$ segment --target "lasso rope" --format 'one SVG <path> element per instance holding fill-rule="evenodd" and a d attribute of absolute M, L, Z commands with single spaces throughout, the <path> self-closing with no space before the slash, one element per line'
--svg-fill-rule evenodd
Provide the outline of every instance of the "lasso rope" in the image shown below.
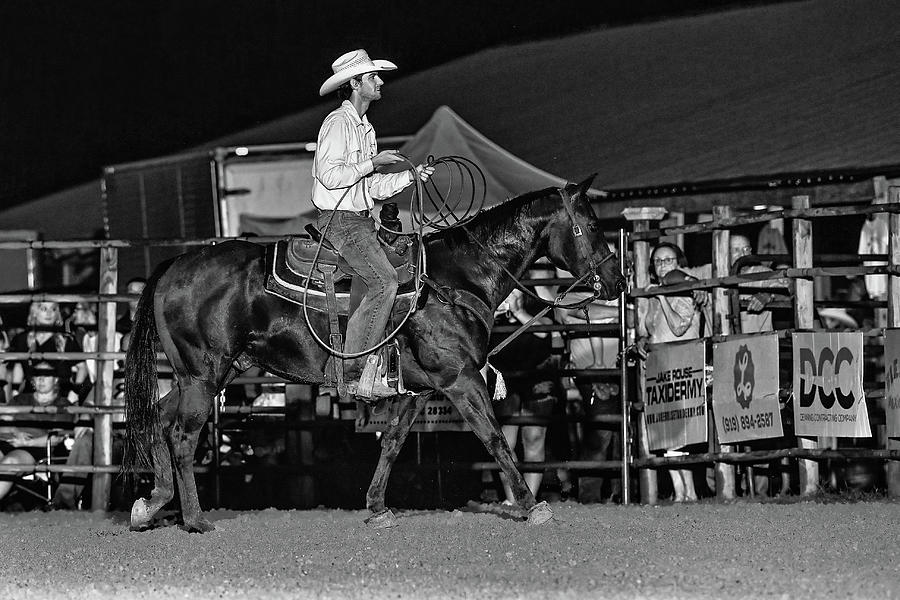
<path fill-rule="evenodd" d="M 429 178 L 430 190 L 421 179 L 415 166 L 406 156 L 398 153 L 402 160 L 409 165 L 409 171 L 415 183 L 414 191 L 410 199 L 410 211 L 413 228 L 419 239 L 415 265 L 415 293 L 409 309 L 401 321 L 381 342 L 370 348 L 354 353 L 347 353 L 332 347 L 317 334 L 310 320 L 307 301 L 311 280 L 311 274 L 315 269 L 332 220 L 341 203 L 352 188 L 348 188 L 341 197 L 323 229 L 304 288 L 302 303 L 304 319 L 316 342 L 336 357 L 344 359 L 361 357 L 381 348 L 393 339 L 416 309 L 422 289 L 426 265 L 424 241 L 424 228 L 429 227 L 440 230 L 458 226 L 467 223 L 476 216 L 483 206 L 486 196 L 486 181 L 482 170 L 472 161 L 463 157 L 451 156 L 435 159 L 430 155 L 426 166 L 445 167 L 449 173 L 446 190 L 439 190 L 433 180 L 435 175 Z M 436 211 L 434 216 L 426 218 L 424 196 Z M 461 216 L 456 212 L 462 205 L 468 181 L 470 193 Z M 406 235 L 401 231 L 393 231 L 382 224 L 382 229 L 395 235 Z M 479 195 L 475 176 L 477 172 L 481 183 Z M 459 185 L 453 184 L 458 179 Z"/>

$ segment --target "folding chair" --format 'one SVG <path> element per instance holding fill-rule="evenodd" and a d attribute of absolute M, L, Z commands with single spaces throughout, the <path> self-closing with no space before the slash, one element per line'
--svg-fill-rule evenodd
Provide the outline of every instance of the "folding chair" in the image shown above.
<path fill-rule="evenodd" d="M 48 508 L 52 502 L 54 491 L 54 487 L 58 482 L 58 478 L 53 473 L 42 470 L 40 466 L 47 466 L 55 463 L 60 464 L 65 462 L 66 457 L 53 457 L 53 449 L 60 443 L 64 431 L 57 429 L 47 431 L 47 440 L 44 448 L 45 456 L 37 460 L 33 468 L 34 472 L 21 475 L 13 484 L 13 489 L 7 498 L 17 493 L 21 493 L 33 501 L 37 500 L 42 508 Z M 6 503 L 11 502 L 7 499 Z"/>

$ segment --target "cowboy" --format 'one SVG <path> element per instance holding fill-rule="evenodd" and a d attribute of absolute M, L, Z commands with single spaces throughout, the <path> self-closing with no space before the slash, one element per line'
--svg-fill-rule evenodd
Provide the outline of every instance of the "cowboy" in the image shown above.
<path fill-rule="evenodd" d="M 366 283 L 367 291 L 359 306 L 349 318 L 344 352 L 355 353 L 367 351 L 380 342 L 389 319 L 397 290 L 396 272 L 378 242 L 376 224 L 371 215 L 375 200 L 384 200 L 398 193 L 413 182 L 411 170 L 384 174 L 381 169 L 405 160 L 395 151 L 377 151 L 376 133 L 365 115 L 371 103 L 380 99 L 383 82 L 378 73 L 396 69 L 396 64 L 386 60 L 371 60 L 365 50 L 359 49 L 340 56 L 332 65 L 333 74 L 320 86 L 320 97 L 336 91 L 342 104 L 326 117 L 319 131 L 312 173 L 314 178 L 312 200 L 318 211 L 318 227 L 346 261 Z M 377 354 L 347 360 L 346 371 L 349 392 L 356 396 L 360 377 L 367 361 L 377 367 Z M 396 391 L 376 380 L 369 399 L 396 395 Z M 433 173 L 433 167 L 420 165 L 414 170 L 424 183 Z"/>

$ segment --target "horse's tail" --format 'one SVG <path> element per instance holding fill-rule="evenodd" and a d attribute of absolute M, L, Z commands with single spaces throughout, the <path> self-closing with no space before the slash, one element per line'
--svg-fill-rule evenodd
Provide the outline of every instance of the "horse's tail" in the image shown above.
<path fill-rule="evenodd" d="M 154 311 L 154 298 L 159 279 L 175 259 L 160 264 L 149 279 L 141 295 L 132 326 L 130 339 L 125 360 L 125 438 L 123 464 L 123 471 L 132 473 L 139 469 L 152 469 L 152 447 L 161 434 L 160 427 L 156 359 L 158 334 Z"/>

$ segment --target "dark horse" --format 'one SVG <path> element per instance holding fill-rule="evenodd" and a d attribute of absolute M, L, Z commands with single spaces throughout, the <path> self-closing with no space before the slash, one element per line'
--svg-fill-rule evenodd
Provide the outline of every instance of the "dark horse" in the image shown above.
<path fill-rule="evenodd" d="M 202 516 L 192 467 L 200 430 L 208 419 L 216 395 L 235 376 L 252 365 L 296 382 L 321 383 L 329 353 L 314 341 L 298 306 L 264 292 L 264 246 L 242 241 L 231 241 L 187 253 L 158 266 L 141 296 L 126 362 L 126 468 L 152 464 L 156 483 L 149 499 L 138 498 L 131 512 L 132 529 L 148 528 L 155 514 L 174 497 L 173 470 L 180 493 L 184 529 L 207 532 L 213 526 Z M 613 299 L 625 284 L 585 193 L 594 177 L 579 184 L 527 193 L 482 212 L 465 225 L 424 236 L 429 276 L 445 289 L 470 292 L 492 312 L 513 289 L 515 282 L 538 257 L 546 256 L 557 266 L 589 279 L 600 298 Z M 534 519 L 535 499 L 520 473 L 492 410 L 490 395 L 480 371 L 486 360 L 489 332 L 484 320 L 460 304 L 446 304 L 433 289 L 425 288 L 419 306 L 398 334 L 405 385 L 416 394 L 396 397 L 391 413 L 397 415 L 382 438 L 381 456 L 366 496 L 372 527 L 394 525 L 394 516 L 384 502 L 389 473 L 414 420 L 430 396 L 438 392 L 450 399 L 509 479 L 520 509 L 527 512 L 530 522 L 547 520 L 552 514 L 546 506 Z M 171 391 L 156 402 L 155 339 L 173 365 L 176 381 Z M 316 331 L 327 331 L 327 315 L 310 312 Z"/>

